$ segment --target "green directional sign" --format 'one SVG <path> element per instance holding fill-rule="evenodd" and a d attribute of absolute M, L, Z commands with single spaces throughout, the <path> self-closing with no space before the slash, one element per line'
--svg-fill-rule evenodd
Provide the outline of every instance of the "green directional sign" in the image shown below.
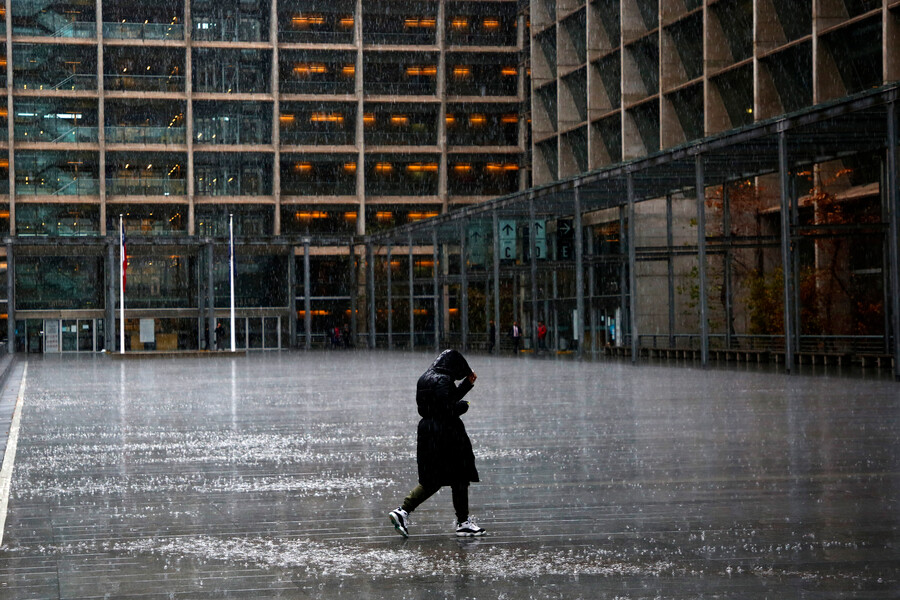
<path fill-rule="evenodd" d="M 546 225 L 545 221 L 539 221 L 537 220 L 532 223 L 535 233 L 535 253 L 537 260 L 546 259 L 547 253 L 546 230 Z"/>
<path fill-rule="evenodd" d="M 514 260 L 517 258 L 516 249 L 517 225 L 515 220 L 499 220 L 499 234 L 500 258 L 504 260 Z"/>
<path fill-rule="evenodd" d="M 469 264 L 475 266 L 482 266 L 486 263 L 487 251 L 487 243 L 489 239 L 489 225 L 486 223 L 475 223 L 468 225 L 466 232 L 466 243 L 468 259 Z"/>

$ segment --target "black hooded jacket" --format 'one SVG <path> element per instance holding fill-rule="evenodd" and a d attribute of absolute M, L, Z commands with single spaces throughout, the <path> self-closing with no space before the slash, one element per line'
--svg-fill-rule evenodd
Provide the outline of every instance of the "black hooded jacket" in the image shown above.
<path fill-rule="evenodd" d="M 468 410 L 468 403 L 462 399 L 474 385 L 466 379 L 472 371 L 462 354 L 455 350 L 444 350 L 418 380 L 416 398 L 418 411 L 421 417 L 417 433 L 417 456 L 419 483 L 425 486 L 439 486 L 480 481 L 475 467 L 472 446 L 460 416 Z M 457 386 L 455 382 L 460 379 L 464 380 Z"/>

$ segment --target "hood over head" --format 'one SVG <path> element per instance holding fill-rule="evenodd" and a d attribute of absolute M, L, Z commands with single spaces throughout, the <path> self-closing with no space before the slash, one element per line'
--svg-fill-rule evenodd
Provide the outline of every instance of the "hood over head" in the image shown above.
<path fill-rule="evenodd" d="M 461 353 L 456 350 L 449 349 L 442 352 L 435 360 L 431 366 L 431 369 L 441 373 L 446 374 L 454 378 L 454 380 L 462 379 L 469 376 L 472 372 L 466 360 Z"/>

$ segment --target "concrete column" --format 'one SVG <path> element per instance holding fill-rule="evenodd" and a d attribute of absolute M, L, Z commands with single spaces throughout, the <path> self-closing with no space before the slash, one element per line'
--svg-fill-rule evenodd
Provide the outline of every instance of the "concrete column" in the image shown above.
<path fill-rule="evenodd" d="M 391 263 L 392 243 L 389 239 L 386 248 L 386 272 L 387 294 L 387 344 L 388 350 L 393 350 L 393 323 L 392 314 L 393 310 L 392 301 L 393 297 L 392 292 L 392 267 Z"/>
<path fill-rule="evenodd" d="M 701 366 L 707 366 L 709 358 L 709 322 L 707 292 L 706 236 L 705 191 L 705 183 L 703 157 L 698 154 L 695 158 L 695 172 L 696 182 L 695 186 L 697 210 L 698 234 L 698 263 L 699 285 L 700 321 L 701 349 Z"/>
<path fill-rule="evenodd" d="M 888 235 L 890 267 L 891 307 L 891 323 L 893 335 L 894 375 L 896 380 L 900 382 L 900 245 L 900 231 L 900 194 L 898 189 L 897 160 L 896 148 L 898 140 L 897 135 L 897 109 L 896 102 L 892 102 L 888 105 L 887 114 L 887 140 L 886 165 L 887 197 L 889 217 L 889 231 Z"/>
<path fill-rule="evenodd" d="M 631 357 L 632 363 L 637 363 L 639 356 L 639 333 L 637 317 L 636 259 L 636 244 L 635 193 L 632 173 L 628 172 L 627 177 L 628 227 L 627 243 L 628 247 L 628 275 L 629 313 L 631 340 Z"/>
<path fill-rule="evenodd" d="M 493 309 L 495 328 L 495 338 L 492 342 L 497 353 L 499 353 L 500 347 L 501 326 L 500 321 L 500 255 L 499 232 L 499 216 L 496 209 L 492 211 L 493 257 Z"/>
<path fill-rule="evenodd" d="M 7 100 L 7 119 L 8 123 L 7 132 L 8 145 L 9 185 L 9 236 L 15 236 L 16 209 L 15 194 L 15 142 L 14 127 L 15 123 L 14 114 L 14 104 L 13 100 L 14 86 L 13 82 L 14 62 L 12 36 L 12 0 L 5 0 L 6 56 L 7 61 L 6 78 Z M 9 337 L 11 352 L 14 345 L 14 337 Z M 8 274 L 12 267 L 8 266 Z M 10 298 L 10 307 L 12 303 Z"/>
<path fill-rule="evenodd" d="M 95 19 L 96 23 L 95 34 L 97 38 L 97 79 L 98 101 L 98 143 L 99 147 L 98 160 L 98 190 L 100 198 L 99 216 L 100 222 L 100 235 L 104 237 L 107 233 L 106 228 L 106 199 L 107 195 L 106 182 L 106 154 L 105 131 L 105 96 L 104 71 L 102 2 L 96 2 Z M 7 69 L 12 70 L 13 63 L 9 60 Z M 13 120 L 13 111 L 8 113 L 11 121 Z"/>
<path fill-rule="evenodd" d="M 785 366 L 788 373 L 792 372 L 795 355 L 793 325 L 794 321 L 793 314 L 792 267 L 793 263 L 791 241 L 791 229 L 789 180 L 786 134 L 782 129 L 778 135 L 778 152 L 781 206 L 781 254 L 784 277 L 783 282 L 783 316 L 785 332 Z"/>
<path fill-rule="evenodd" d="M 464 222 L 460 224 L 460 316 L 461 334 L 461 345 L 463 352 L 467 351 L 468 333 L 468 290 L 467 267 L 466 230 Z"/>
<path fill-rule="evenodd" d="M 354 345 L 357 332 L 358 322 L 358 302 L 359 268 L 357 264 L 355 246 L 352 241 L 349 246 L 349 258 L 351 282 L 351 286 L 350 290 L 351 296 L 351 313 L 350 318 L 351 338 L 348 343 Z"/>
<path fill-rule="evenodd" d="M 437 230 L 432 228 L 433 260 L 433 322 L 434 344 L 435 353 L 440 351 L 440 315 L 439 296 L 440 292 L 439 279 L 439 264 Z"/>
<path fill-rule="evenodd" d="M 409 292 L 409 347 L 412 352 L 415 346 L 415 306 L 414 302 L 415 298 L 414 277 L 414 264 L 413 241 L 410 233 L 408 240 L 408 270 Z"/>
<path fill-rule="evenodd" d="M 185 16 L 183 26 L 186 47 L 185 62 L 185 87 L 186 99 L 184 120 L 186 149 L 187 153 L 186 178 L 186 188 L 188 203 L 188 220 L 187 231 L 188 235 L 196 235 L 195 214 L 194 156 L 193 152 L 194 132 L 193 128 L 192 81 L 192 31 L 191 0 L 185 0 L 184 9 Z M 212 336 L 213 327 L 210 327 L 210 335 Z"/>
<path fill-rule="evenodd" d="M 278 0 L 271 0 L 270 13 L 270 30 L 269 35 L 272 51 L 270 75 L 271 79 L 270 86 L 273 99 L 272 126 L 272 143 L 274 151 L 273 157 L 272 184 L 272 192 L 274 203 L 274 235 L 281 235 L 281 207 L 280 176 L 280 133 L 279 70 L 278 27 Z"/>
<path fill-rule="evenodd" d="M 626 330 L 625 324 L 628 318 L 629 311 L 628 306 L 628 286 L 629 282 L 628 271 L 628 241 L 629 235 L 626 229 L 626 221 L 627 205 L 619 207 L 619 237 L 620 241 L 619 262 L 619 283 L 620 303 L 619 318 L 616 324 L 617 337 L 624 345 L 624 338 Z"/>
<path fill-rule="evenodd" d="M 374 256 L 374 250 L 371 242 L 366 244 L 366 265 L 367 269 L 366 273 L 367 295 L 367 299 L 369 319 L 368 346 L 370 350 L 376 348 L 376 324 L 375 320 L 376 316 Z"/>
<path fill-rule="evenodd" d="M 575 265 L 576 274 L 576 317 L 577 335 L 578 342 L 576 354 L 579 359 L 583 358 L 584 326 L 585 321 L 584 316 L 585 311 L 584 292 L 584 280 L 583 257 L 584 252 L 582 214 L 580 186 L 576 186 L 574 190 Z"/>
<path fill-rule="evenodd" d="M 362 33 L 363 29 L 363 0 L 356 0 L 354 39 L 356 46 L 355 84 L 355 94 L 357 102 L 356 145 L 358 150 L 356 174 L 357 188 L 356 192 L 358 200 L 357 235 L 364 235 L 366 230 L 365 205 L 365 155 L 364 132 L 364 93 L 363 86 L 364 70 Z"/>
<path fill-rule="evenodd" d="M 726 337 L 726 348 L 732 348 L 733 342 L 733 292 L 732 271 L 733 255 L 732 244 L 730 195 L 728 182 L 722 185 L 723 195 L 723 226 L 725 241 L 724 275 L 725 297 L 726 329 L 725 333 Z"/>
<path fill-rule="evenodd" d="M 596 310 L 594 304 L 594 297 L 596 294 L 596 276 L 595 272 L 596 268 L 594 260 L 594 237 L 593 228 L 588 228 L 588 235 L 590 254 L 590 263 L 588 273 L 588 306 L 587 310 L 589 314 L 591 337 L 591 352 L 592 356 L 596 355 L 599 349 L 598 328 Z"/>
<path fill-rule="evenodd" d="M 312 337 L 311 328 L 311 288 L 310 265 L 310 241 L 307 237 L 304 241 L 304 315 L 305 337 L 304 346 L 306 350 L 310 350 Z"/>

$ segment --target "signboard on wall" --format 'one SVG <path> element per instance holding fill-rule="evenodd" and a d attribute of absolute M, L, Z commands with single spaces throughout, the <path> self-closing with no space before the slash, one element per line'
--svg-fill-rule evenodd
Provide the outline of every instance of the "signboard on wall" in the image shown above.
<path fill-rule="evenodd" d="M 517 225 L 515 220 L 499 220 L 499 233 L 500 259 L 505 260 L 515 260 L 517 257 L 516 251 Z"/>
<path fill-rule="evenodd" d="M 140 319 L 140 343 L 155 343 L 155 319 Z"/>
<path fill-rule="evenodd" d="M 44 353 L 56 353 L 60 352 L 60 321 L 57 319 L 48 319 L 44 321 Z"/>
<path fill-rule="evenodd" d="M 475 266 L 482 266 L 486 263 L 487 257 L 487 242 L 489 235 L 489 229 L 487 224 L 479 223 L 475 223 L 468 226 L 466 232 L 466 246 L 468 261 L 469 264 Z"/>

